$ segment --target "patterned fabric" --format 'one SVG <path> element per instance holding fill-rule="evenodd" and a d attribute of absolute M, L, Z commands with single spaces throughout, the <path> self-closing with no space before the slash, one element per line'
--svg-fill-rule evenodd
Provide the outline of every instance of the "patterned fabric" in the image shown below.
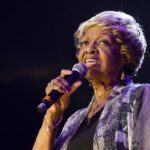
<path fill-rule="evenodd" d="M 150 150 L 150 135 L 149 131 L 150 121 L 150 84 L 133 84 L 132 82 L 125 86 L 118 85 L 114 87 L 112 93 L 111 93 L 107 102 L 99 119 L 94 136 L 93 143 L 93 150 Z M 60 135 L 55 143 L 57 150 L 67 150 L 67 147 L 70 141 L 84 119 L 94 99 L 93 98 L 88 107 L 77 111 L 68 119 Z"/>

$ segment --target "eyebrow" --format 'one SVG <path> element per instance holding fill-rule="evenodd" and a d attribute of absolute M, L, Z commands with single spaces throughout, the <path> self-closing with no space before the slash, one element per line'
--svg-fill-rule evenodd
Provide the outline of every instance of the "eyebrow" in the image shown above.
<path fill-rule="evenodd" d="M 114 40 L 113 35 L 107 32 L 104 32 L 100 34 L 97 39 L 101 39 L 105 38 L 107 40 L 112 43 Z M 77 44 L 82 43 L 80 42 L 88 41 L 89 38 L 84 36 L 83 37 L 77 40 L 76 43 Z"/>

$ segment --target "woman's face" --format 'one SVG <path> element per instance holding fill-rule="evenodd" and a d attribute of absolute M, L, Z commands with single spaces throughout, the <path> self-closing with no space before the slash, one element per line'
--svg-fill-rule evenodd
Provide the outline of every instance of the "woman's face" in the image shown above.
<path fill-rule="evenodd" d="M 90 27 L 81 38 L 79 41 L 78 45 L 79 47 L 79 51 L 77 52 L 77 56 L 79 63 L 83 63 L 87 66 L 88 70 L 86 77 L 87 79 L 92 80 L 103 80 L 107 82 L 108 80 L 108 82 L 111 80 L 116 80 L 120 74 L 121 62 L 120 51 L 119 53 L 120 46 L 116 43 L 114 38 L 111 32 L 101 27 L 95 26 L 91 27 Z"/>

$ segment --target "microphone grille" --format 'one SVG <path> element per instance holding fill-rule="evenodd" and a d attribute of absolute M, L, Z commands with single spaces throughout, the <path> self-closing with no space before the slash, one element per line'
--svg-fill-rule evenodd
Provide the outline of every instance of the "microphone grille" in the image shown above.
<path fill-rule="evenodd" d="M 87 66 L 86 68 L 85 64 L 78 63 L 74 65 L 72 69 L 73 70 L 79 72 L 79 74 L 82 76 L 80 77 L 84 77 L 86 75 L 87 71 Z"/>

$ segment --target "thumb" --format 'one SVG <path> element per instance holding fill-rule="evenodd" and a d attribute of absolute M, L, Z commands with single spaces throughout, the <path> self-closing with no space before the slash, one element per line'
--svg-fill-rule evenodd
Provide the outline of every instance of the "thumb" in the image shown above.
<path fill-rule="evenodd" d="M 82 82 L 80 81 L 78 81 L 74 83 L 71 88 L 70 95 L 76 91 L 82 84 Z"/>
<path fill-rule="evenodd" d="M 60 100 L 61 108 L 63 112 L 69 105 L 70 99 L 71 94 L 73 93 L 81 86 L 82 82 L 80 81 L 78 81 L 74 83 L 71 88 L 70 92 L 68 93 L 63 94 Z"/>

